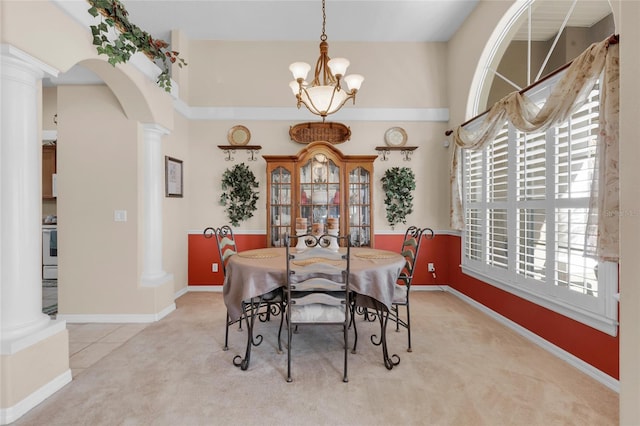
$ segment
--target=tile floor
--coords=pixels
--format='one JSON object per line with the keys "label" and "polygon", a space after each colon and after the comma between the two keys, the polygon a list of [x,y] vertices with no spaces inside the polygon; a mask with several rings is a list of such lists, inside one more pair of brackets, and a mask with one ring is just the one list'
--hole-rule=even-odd
{"label": "tile floor", "polygon": [[[72,376],[76,377],[89,367],[144,329],[149,324],[136,324],[78,323],[67,323],[67,329],[69,333],[69,347],[70,367],[72,371]],[[57,311],[57,285],[52,281],[43,282],[43,312],[55,318]]]}
{"label": "tile floor", "polygon": [[129,323],[125,324],[89,323],[67,323],[67,327],[69,334],[69,346],[70,366],[73,377],[77,377],[87,368],[94,364],[112,351],[120,346],[144,329],[148,324]]}

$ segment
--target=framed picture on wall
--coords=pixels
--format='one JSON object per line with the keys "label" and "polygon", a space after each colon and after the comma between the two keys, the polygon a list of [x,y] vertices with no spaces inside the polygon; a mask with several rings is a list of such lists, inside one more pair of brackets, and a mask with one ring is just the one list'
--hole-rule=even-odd
{"label": "framed picture on wall", "polygon": [[166,197],[183,197],[183,161],[165,155],[165,193]]}

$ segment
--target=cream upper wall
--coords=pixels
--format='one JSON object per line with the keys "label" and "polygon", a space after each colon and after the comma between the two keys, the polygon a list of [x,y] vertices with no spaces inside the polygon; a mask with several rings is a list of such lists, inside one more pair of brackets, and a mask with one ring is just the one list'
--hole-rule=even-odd
{"label": "cream upper wall", "polygon": [[[249,120],[241,121],[195,120],[190,122],[190,153],[192,173],[189,188],[196,198],[190,198],[189,219],[190,230],[200,230],[207,226],[218,226],[229,221],[218,201],[222,191],[220,181],[224,170],[240,162],[247,164],[261,182],[258,209],[252,218],[240,224],[242,230],[265,232],[266,228],[266,164],[261,155],[295,154],[305,146],[291,141],[288,134],[289,126],[306,121],[319,121],[319,117],[312,115],[303,107],[298,121],[279,121]],[[287,67],[293,61],[304,60],[315,64],[319,53],[318,43],[287,43],[192,41],[189,46],[189,102],[191,106],[212,107],[293,107],[296,101],[287,85],[292,77]],[[349,72],[360,72],[366,77],[355,106],[348,105],[343,108],[446,108],[448,104],[446,89],[446,43],[379,43],[374,46],[360,43],[330,43],[330,55],[347,57],[351,62]],[[327,120],[345,123],[352,131],[351,140],[336,146],[345,154],[376,155],[375,147],[384,145],[384,133],[389,127],[402,126],[408,133],[408,145],[419,146],[409,161],[404,161],[398,152],[390,154],[389,161],[376,160],[374,164],[374,227],[376,231],[390,230],[385,213],[380,179],[387,167],[408,166],[415,170],[417,185],[414,202],[415,210],[408,221],[441,230],[448,228],[448,205],[433,200],[447,199],[448,170],[447,165],[448,151],[443,145],[446,122],[344,121],[337,112]],[[236,124],[246,125],[251,132],[251,144],[262,145],[257,162],[249,162],[247,153],[240,149],[235,152],[235,161],[224,161],[224,152],[216,147],[227,143],[226,136],[229,129]]]}
{"label": "cream upper wall", "polygon": [[[190,106],[244,106],[289,107],[294,104],[295,99],[288,86],[293,77],[287,67],[294,61],[308,62],[312,67],[311,76],[319,54],[318,42],[248,42],[192,41],[189,46],[189,82],[191,90],[187,99]],[[349,58],[351,64],[346,74],[358,73],[366,77],[357,98],[357,105],[363,107],[439,108],[447,106],[446,85],[446,43],[378,43],[374,44],[335,42],[329,41],[329,55]]]}
{"label": "cream upper wall", "polygon": [[27,1],[17,0],[1,0],[0,5],[1,10],[0,17],[0,35],[3,42],[16,47],[32,55],[48,65],[60,71],[65,71],[72,67],[81,58],[94,58],[98,56],[91,42],[91,34],[88,29],[71,23],[69,17],[59,8],[49,1],[31,0]]}

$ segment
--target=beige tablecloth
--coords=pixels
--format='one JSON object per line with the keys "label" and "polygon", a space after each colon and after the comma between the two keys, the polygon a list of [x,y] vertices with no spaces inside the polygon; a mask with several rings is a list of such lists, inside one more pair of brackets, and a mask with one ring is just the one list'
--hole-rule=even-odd
{"label": "beige tablecloth", "polygon": [[[224,300],[232,320],[238,319],[242,312],[242,301],[247,300],[286,286],[286,248],[266,248],[241,252],[232,256],[227,264],[225,281],[223,288]],[[371,297],[390,308],[392,304],[395,283],[405,263],[404,259],[401,255],[389,251],[366,248],[351,248],[350,270],[350,289],[356,293]]]}

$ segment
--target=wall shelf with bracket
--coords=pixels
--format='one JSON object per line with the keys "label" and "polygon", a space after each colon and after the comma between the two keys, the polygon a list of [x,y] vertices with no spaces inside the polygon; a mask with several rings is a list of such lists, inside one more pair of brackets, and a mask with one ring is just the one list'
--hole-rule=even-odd
{"label": "wall shelf with bracket", "polygon": [[218,148],[224,151],[225,155],[225,161],[230,161],[234,160],[231,154],[235,154],[236,150],[242,150],[242,149],[246,150],[249,157],[248,161],[257,161],[258,159],[255,155],[263,148],[259,145],[218,145]]}
{"label": "wall shelf with bracket", "polygon": [[378,146],[374,148],[379,152],[379,154],[381,161],[387,161],[391,151],[400,151],[404,161],[410,161],[411,154],[419,147],[415,146],[403,146],[399,147],[383,146]]}

